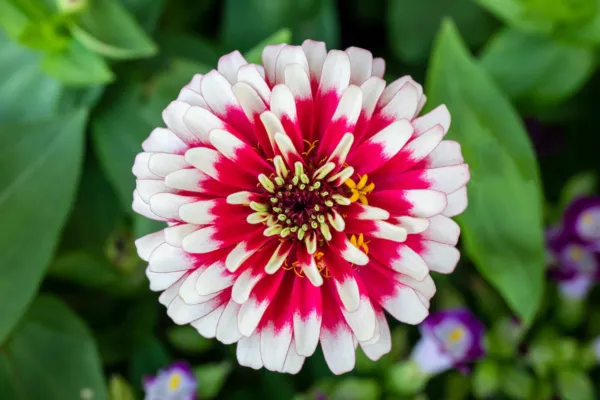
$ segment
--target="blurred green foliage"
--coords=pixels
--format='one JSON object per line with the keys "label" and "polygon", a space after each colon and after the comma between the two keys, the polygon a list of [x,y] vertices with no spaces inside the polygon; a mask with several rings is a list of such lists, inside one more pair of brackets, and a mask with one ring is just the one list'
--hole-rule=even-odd
{"label": "blurred green foliage", "polygon": [[[543,242],[544,226],[556,220],[572,198],[596,192],[599,165],[597,132],[598,50],[600,43],[600,0],[305,0],[293,1],[271,0],[0,0],[0,323],[0,399],[58,399],[129,400],[141,397],[141,379],[177,359],[187,359],[199,380],[200,399],[282,398],[313,399],[319,391],[334,399],[549,399],[584,400],[598,398],[597,362],[591,339],[600,334],[598,294],[594,292],[587,302],[566,303],[546,281]],[[393,351],[374,364],[358,351],[356,372],[339,377],[331,375],[318,352],[296,377],[240,368],[235,360],[235,347],[200,338],[192,327],[174,327],[147,287],[143,262],[137,258],[132,240],[162,226],[132,214],[130,197],[136,181],[130,170],[142,142],[154,127],[162,125],[161,112],[193,75],[213,69],[221,54],[239,48],[251,62],[259,62],[263,45],[281,42],[299,44],[306,38],[325,41],[329,48],[361,46],[386,59],[388,81],[408,73],[426,84],[429,108],[445,102],[453,116],[449,138],[459,141],[472,175],[469,191],[470,208],[461,217],[463,260],[453,276],[435,278],[438,289],[432,309],[466,305],[478,314],[487,327],[487,357],[475,365],[468,376],[452,371],[435,378],[423,376],[407,358],[418,335],[414,328],[393,324]],[[534,147],[523,122],[525,118],[561,128],[564,137],[557,151],[547,155]]]}

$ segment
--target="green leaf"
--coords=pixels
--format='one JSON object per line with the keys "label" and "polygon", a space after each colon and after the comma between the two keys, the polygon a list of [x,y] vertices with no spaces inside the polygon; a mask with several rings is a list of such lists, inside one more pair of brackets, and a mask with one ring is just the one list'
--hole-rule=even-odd
{"label": "green leaf", "polygon": [[292,26],[293,30],[293,42],[299,43],[308,38],[319,41],[325,42],[329,48],[338,48],[340,40],[340,24],[337,12],[338,8],[335,0],[309,0],[308,3],[312,2],[313,7],[307,6],[304,12],[295,10],[293,12],[303,14],[314,9],[307,19],[303,19],[299,18],[284,26]]}
{"label": "green leaf", "polygon": [[442,18],[447,16],[452,18],[465,34],[465,41],[472,47],[477,47],[483,44],[491,34],[494,28],[491,17],[478,5],[472,0],[427,0],[423,1],[405,0],[393,0],[388,3],[387,22],[387,30],[389,42],[396,56],[409,63],[416,64],[424,62],[428,57]]}
{"label": "green leaf", "polygon": [[110,400],[135,400],[135,396],[133,390],[126,380],[120,376],[112,376],[109,382],[109,390]]}
{"label": "green leaf", "polygon": [[381,393],[381,387],[377,380],[370,378],[347,378],[339,382],[332,394],[329,398],[333,400],[376,400],[380,399]]}
{"label": "green leaf", "polygon": [[563,187],[561,191],[559,205],[559,211],[562,213],[575,198],[582,196],[589,196],[595,194],[597,187],[597,174],[592,171],[585,171],[571,177]]}
{"label": "green leaf", "polygon": [[163,344],[155,337],[148,335],[135,341],[135,346],[130,364],[130,373],[129,380],[132,382],[142,382],[143,377],[156,375],[159,370],[166,368],[171,361],[167,350]]}
{"label": "green leaf", "polygon": [[94,148],[108,180],[113,186],[120,200],[124,210],[131,210],[132,194],[135,187],[135,178],[131,172],[135,156],[142,151],[141,146],[142,141],[149,135],[153,127],[140,116],[140,101],[143,87],[131,84],[111,91],[106,98],[106,103],[100,107],[91,122],[92,137]]}
{"label": "green leaf", "polygon": [[79,24],[72,27],[72,33],[81,43],[91,50],[108,57],[122,59],[130,59],[150,56],[156,53],[157,49],[155,45],[136,21],[121,4],[118,0],[90,0],[89,6],[82,15]]}
{"label": "green leaf", "polygon": [[115,78],[107,64],[101,56],[89,50],[76,40],[72,40],[67,48],[59,52],[51,52],[46,54],[42,63],[42,67],[47,73],[68,85],[79,86],[85,86],[109,83]]}
{"label": "green leaf", "polygon": [[102,373],[102,369],[97,349],[91,334],[81,320],[60,301],[49,296],[41,296],[34,302],[17,329],[0,350],[0,385],[4,399],[36,399],[53,400],[78,399],[91,394],[95,400],[104,400],[108,397]]}
{"label": "green leaf", "polygon": [[203,400],[216,398],[223,386],[228,376],[232,369],[231,365],[227,362],[223,362],[221,363],[205,364],[194,368],[194,373],[198,381],[198,397]]}
{"label": "green leaf", "polygon": [[146,32],[151,33],[155,30],[164,9],[165,0],[121,0],[125,9],[133,15]]}
{"label": "green leaf", "polygon": [[161,51],[161,55],[173,59],[183,59],[198,63],[202,65],[209,66],[209,69],[217,65],[219,57],[222,55],[218,45],[206,39],[189,33],[177,31],[170,32],[162,32],[157,39]]}
{"label": "green leaf", "polygon": [[221,37],[226,47],[238,49],[245,52],[283,27],[289,27],[293,33],[294,42],[300,42],[307,38],[325,41],[331,47],[336,47],[339,41],[339,24],[336,3],[332,0],[307,0],[300,2],[289,2],[277,0],[225,0],[223,21],[221,25]]}
{"label": "green leaf", "polygon": [[542,16],[530,13],[527,8],[527,2],[522,0],[474,0],[508,25],[516,27],[529,32],[535,32],[543,34],[550,34],[554,27],[554,22]]}
{"label": "green leaf", "polygon": [[500,366],[493,360],[489,359],[485,359],[477,363],[474,369],[472,377],[472,385],[474,394],[478,398],[488,398],[496,394],[499,388],[501,376],[500,375]]}
{"label": "green leaf", "polygon": [[507,28],[503,30],[492,39],[482,54],[481,59],[482,66],[489,72],[503,90],[513,99],[548,104],[558,103],[569,97],[584,85],[595,69],[595,50],[590,47],[558,42],[550,38],[520,31],[516,29]]}
{"label": "green leaf", "polygon": [[62,86],[59,82],[46,76],[39,67],[39,56],[33,52],[13,42],[0,29],[0,76],[3,76],[0,80],[0,123],[23,121],[46,117],[52,113],[61,94]]}
{"label": "green leaf", "polygon": [[168,330],[167,335],[170,343],[179,350],[190,353],[200,353],[208,351],[213,347],[214,341],[203,337],[190,325],[186,325],[184,326],[174,326]]}
{"label": "green leaf", "polygon": [[575,370],[560,370],[557,375],[557,385],[560,398],[564,400],[592,400],[596,398],[593,382],[590,379],[584,372]]}
{"label": "green leaf", "polygon": [[263,49],[268,45],[278,44],[283,43],[289,44],[291,42],[291,38],[292,34],[290,30],[286,28],[278,30],[274,33],[245,53],[244,58],[250,63],[262,64],[262,60],[261,58]]}
{"label": "green leaf", "polygon": [[46,268],[49,263],[59,239],[59,234],[71,208],[78,181],[83,151],[84,130],[87,114],[84,109],[73,113],[35,122],[0,126],[0,219],[2,226],[0,233],[0,274],[4,277],[0,282],[0,301],[3,305],[2,316],[0,320],[0,344],[15,325],[34,296]]}
{"label": "green leaf", "polygon": [[420,370],[418,365],[414,361],[408,360],[396,364],[390,367],[386,372],[385,382],[388,390],[395,394],[406,396],[412,395],[413,396],[423,391],[429,379],[429,377]]}
{"label": "green leaf", "polygon": [[86,287],[100,290],[117,295],[127,294],[140,287],[147,282],[143,273],[133,274],[127,274],[121,271],[102,256],[85,252],[80,250],[76,250],[60,255],[49,270],[49,274],[54,277],[73,282]]}
{"label": "green leaf", "polygon": [[530,399],[534,392],[535,384],[535,380],[528,371],[524,368],[516,366],[505,366],[501,372],[501,387],[503,392],[512,399],[523,400]]}
{"label": "green leaf", "polygon": [[221,37],[226,46],[242,50],[246,50],[251,48],[259,42],[264,40],[278,30],[281,26],[286,26],[293,8],[291,2],[276,0],[224,0],[223,20],[221,25],[222,33]]}
{"label": "green leaf", "polygon": [[544,282],[542,200],[537,166],[533,149],[518,114],[480,66],[472,59],[452,22],[446,21],[437,40],[428,73],[428,104],[446,104],[452,114],[453,124],[448,137],[461,143],[464,157],[470,168],[471,180],[468,186],[469,207],[458,219],[461,224],[465,249],[481,273],[503,296],[511,308],[527,324],[531,323],[541,302]]}
{"label": "green leaf", "polygon": [[28,17],[13,1],[0,1],[0,27],[0,31],[4,30],[8,36],[14,40],[18,40],[29,21]]}

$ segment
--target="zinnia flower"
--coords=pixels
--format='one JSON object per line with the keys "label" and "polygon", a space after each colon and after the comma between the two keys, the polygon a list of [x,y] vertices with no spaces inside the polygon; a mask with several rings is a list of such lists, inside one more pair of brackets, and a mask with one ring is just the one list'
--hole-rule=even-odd
{"label": "zinnia flower", "polygon": [[465,371],[469,363],[481,358],[485,353],[483,346],[483,339],[486,327],[467,309],[454,309],[433,313],[420,325],[421,339],[414,347],[411,358],[423,373],[430,376],[454,368]]}
{"label": "zinnia flower", "polygon": [[551,267],[549,271],[550,277],[558,282],[560,292],[564,297],[572,299],[581,299],[586,297],[592,287],[600,277],[600,197],[580,197],[571,203],[565,211],[560,224],[548,230],[547,235],[547,244],[549,259],[549,263]]}
{"label": "zinnia flower", "polygon": [[305,41],[302,46],[274,45],[263,49],[263,66],[248,64],[238,51],[220,58],[217,70],[194,77],[162,114],[167,128],[156,128],[142,146],[145,151],[137,156],[133,170],[138,179],[132,208],[147,217],[168,222],[168,228],[139,239],[136,243],[140,257],[149,262],[147,273],[152,291],[164,291],[158,300],[166,306],[168,315],[178,324],[192,324],[202,335],[228,344],[237,342],[237,359],[243,366],[296,373],[320,343],[327,363],[334,374],[349,371],[354,367],[356,344],[375,360],[391,349],[390,331],[383,310],[404,323],[418,324],[428,315],[429,301],[436,289],[429,272],[451,273],[458,261],[459,226],[449,218],[463,211],[467,205],[466,184],[470,177],[458,143],[443,139],[451,120],[445,105],[418,118],[425,101],[421,86],[407,76],[385,85],[383,60],[360,48],[327,51],[323,42]]}
{"label": "zinnia flower", "polygon": [[145,378],[144,382],[145,400],[194,400],[196,397],[197,382],[195,377],[187,364],[180,362],[174,363],[165,370],[161,370],[156,376]]}

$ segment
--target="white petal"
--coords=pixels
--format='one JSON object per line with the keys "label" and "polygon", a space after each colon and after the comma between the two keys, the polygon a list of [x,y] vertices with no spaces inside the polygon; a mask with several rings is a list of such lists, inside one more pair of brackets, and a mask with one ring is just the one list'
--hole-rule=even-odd
{"label": "white petal", "polygon": [[241,304],[247,301],[249,298],[252,290],[260,280],[264,277],[264,272],[257,273],[253,271],[253,268],[248,268],[241,273],[236,279],[232,289],[232,293],[231,295],[233,300]]}
{"label": "white petal", "polygon": [[371,77],[372,73],[373,56],[370,52],[364,49],[355,47],[351,47],[345,50],[348,55],[350,61],[351,69],[350,84],[360,85],[370,77]]}
{"label": "white petal", "polygon": [[182,284],[179,291],[179,295],[186,304],[190,305],[199,304],[209,300],[215,297],[219,293],[215,292],[208,295],[201,295],[196,291],[196,287],[199,276],[204,272],[203,269],[197,269],[190,274],[189,274]]}
{"label": "white petal", "polygon": [[266,301],[259,303],[257,303],[255,299],[251,299],[242,304],[238,316],[238,329],[243,335],[248,337],[254,333],[268,306]]}
{"label": "white petal", "polygon": [[210,144],[208,137],[211,130],[216,129],[224,129],[226,126],[224,122],[208,109],[199,107],[190,107],[183,116],[184,122],[193,134],[199,139],[202,144]]}
{"label": "white petal", "polygon": [[314,353],[318,344],[321,327],[322,317],[315,311],[304,318],[298,313],[294,314],[293,320],[294,330],[294,335],[296,346],[296,350],[300,355],[308,357]]}
{"label": "white petal", "polygon": [[323,66],[325,60],[327,56],[326,46],[324,42],[319,42],[311,40],[305,40],[302,45],[302,49],[303,49],[306,55],[308,61],[310,72],[310,77],[318,82],[320,80]]}
{"label": "white petal", "polygon": [[431,183],[430,189],[441,191],[445,193],[452,193],[466,185],[470,178],[470,172],[467,164],[462,164],[458,165],[431,169],[426,170],[425,178]]}
{"label": "white petal", "polygon": [[283,372],[291,374],[297,374],[301,370],[305,357],[298,355],[295,348],[294,340],[292,340],[291,344],[284,363]]}
{"label": "white petal", "polygon": [[411,215],[418,217],[427,218],[441,213],[447,205],[447,197],[443,192],[434,190],[420,189],[408,190],[404,191],[404,198],[413,205],[409,211]]}
{"label": "white petal", "polygon": [[337,290],[341,301],[344,307],[347,311],[352,312],[358,309],[360,302],[360,294],[358,286],[355,278],[350,276],[346,276],[343,281],[334,280],[335,286]]}
{"label": "white petal", "polygon": [[383,78],[385,71],[385,62],[383,58],[375,58],[373,59],[372,68],[372,75],[376,77]]}
{"label": "white petal", "polygon": [[407,230],[399,226],[393,225],[387,222],[383,221],[373,221],[376,227],[376,231],[372,232],[371,235],[378,238],[383,239],[389,240],[397,242],[405,242],[407,235]]}
{"label": "white petal", "polygon": [[262,55],[262,63],[264,67],[267,80],[271,85],[275,85],[275,78],[276,62],[279,55],[283,48],[287,46],[286,44],[278,44],[276,45],[269,45],[264,48]]}
{"label": "white petal", "polygon": [[430,275],[426,275],[424,279],[420,280],[413,279],[407,275],[398,275],[397,280],[405,285],[410,287],[414,289],[423,295],[427,299],[431,299],[435,295],[436,291],[436,287],[434,282]]}
{"label": "white petal", "polygon": [[290,345],[292,340],[292,329],[291,324],[276,328],[272,322],[270,322],[260,331],[261,341],[261,355],[264,365],[268,370],[280,372],[283,370],[287,354],[290,349]]}
{"label": "white petal", "polygon": [[255,369],[259,369],[264,365],[261,358],[260,347],[260,335],[257,333],[249,337],[242,337],[239,341],[237,345],[236,353],[239,364],[243,366],[248,367]]}
{"label": "white petal", "polygon": [[218,70],[232,85],[236,83],[239,68],[247,64],[249,64],[238,50],[228,54],[221,57],[218,62]]}
{"label": "white petal", "polygon": [[178,295],[169,305],[167,309],[167,314],[176,324],[181,325],[188,324],[193,321],[205,316],[221,305],[219,303],[216,299],[207,301],[199,304],[191,305],[186,304]]}
{"label": "white petal", "polygon": [[169,129],[161,128],[155,128],[146,140],[141,144],[145,152],[159,152],[177,154],[185,152],[188,147],[180,138]]}
{"label": "white petal", "polygon": [[150,156],[148,163],[149,170],[156,175],[161,177],[165,177],[169,174],[175,171],[185,168],[190,167],[182,155],[178,155],[163,153],[155,153]]}
{"label": "white petal", "polygon": [[447,196],[448,204],[442,213],[444,216],[451,217],[461,214],[467,208],[468,202],[467,191],[466,187],[463,187],[452,193]]}
{"label": "white petal", "polygon": [[217,205],[216,200],[201,200],[199,201],[195,201],[182,205],[179,209],[179,218],[184,221],[189,223],[202,225],[214,223],[218,218],[217,216],[211,213],[211,209]]}
{"label": "white petal", "polygon": [[365,342],[375,337],[377,321],[375,313],[370,301],[366,298],[362,298],[359,306],[354,312],[348,312],[342,309],[342,312],[348,324],[352,330],[356,339],[360,342]]}
{"label": "white petal", "polygon": [[135,240],[135,245],[139,256],[143,261],[148,261],[151,254],[158,246],[165,242],[165,237],[164,232],[165,231],[162,230],[146,235]]}
{"label": "white petal", "polygon": [[429,218],[419,218],[407,216],[401,216],[395,218],[398,224],[407,230],[408,234],[415,234],[423,232],[429,227]]}
{"label": "white petal", "polygon": [[454,165],[462,164],[464,161],[461,150],[461,145],[457,142],[449,140],[442,140],[439,144],[427,157],[427,164],[429,168],[436,168]]}
{"label": "white petal", "polygon": [[136,179],[136,189],[143,201],[150,204],[150,197],[156,194],[171,191],[166,186],[162,179],[158,180],[144,179]]}
{"label": "white petal", "polygon": [[184,122],[183,116],[191,106],[185,102],[177,101],[172,101],[162,113],[163,119],[168,128],[186,143],[191,144],[197,143],[198,139],[189,129]]}
{"label": "white petal", "polygon": [[187,275],[183,270],[183,273],[180,279],[179,279],[174,283],[167,288],[159,297],[159,303],[167,307],[169,306],[174,299],[178,297],[179,288],[180,288]]}
{"label": "white petal", "polygon": [[319,87],[319,92],[327,92],[332,90],[338,93],[343,92],[348,86],[350,79],[350,62],[346,53],[339,50],[331,50],[325,59],[321,73]]}
{"label": "white petal", "polygon": [[216,228],[212,226],[207,226],[192,233],[185,237],[182,242],[183,249],[188,252],[193,253],[204,254],[221,248],[222,242],[212,239],[216,231]]}
{"label": "white petal", "polygon": [[179,210],[182,205],[196,201],[193,197],[177,195],[172,193],[160,193],[153,195],[150,199],[150,207],[153,212],[158,215],[165,218],[180,220]]}
{"label": "white petal", "polygon": [[428,113],[414,120],[413,123],[415,130],[415,135],[419,135],[425,132],[430,129],[434,126],[438,124],[442,125],[446,133],[450,126],[450,113],[445,105],[441,105],[436,108]]}
{"label": "white petal", "polygon": [[193,258],[180,248],[172,246],[166,243],[164,243],[156,248],[152,253],[149,260],[149,267],[151,271],[159,273],[164,273],[178,271],[184,271],[193,268],[194,264]]}
{"label": "white petal", "polygon": [[228,273],[222,262],[216,262],[208,267],[200,276],[196,282],[195,290],[200,295],[208,295],[215,293],[232,286],[235,278],[233,274]]}
{"label": "white petal", "polygon": [[308,61],[304,52],[300,46],[288,46],[283,47],[279,55],[276,62],[275,75],[275,82],[278,84],[284,83],[285,79],[285,69],[288,65],[295,64],[299,65],[303,69],[308,73],[309,71]]}
{"label": "white petal", "polygon": [[216,336],[217,340],[225,344],[231,344],[236,342],[244,336],[239,332],[237,320],[239,311],[242,306],[231,300],[230,300],[226,306],[224,311],[219,320],[217,327]]}
{"label": "white petal", "polygon": [[422,258],[426,261],[431,271],[446,274],[453,272],[460,258],[460,252],[453,246],[446,244],[428,240],[423,241],[424,249],[420,254]]}
{"label": "white petal", "polygon": [[371,360],[376,361],[391,350],[392,345],[390,329],[384,314],[380,312],[377,317],[379,328],[379,339],[376,343],[367,345],[361,343],[361,346],[366,356]]}
{"label": "white petal", "polygon": [[155,153],[140,153],[136,155],[136,156],[132,170],[133,174],[140,179],[159,179],[159,176],[150,171],[149,166],[149,158]]}
{"label": "white petal", "polygon": [[320,339],[321,345],[325,360],[331,371],[337,375],[350,371],[354,368],[355,362],[355,351],[353,339],[353,335],[350,329],[345,325],[340,325],[333,331],[322,329]]}
{"label": "white petal", "polygon": [[192,322],[191,326],[195,328],[201,336],[205,337],[210,339],[215,337],[216,333],[217,325],[225,308],[225,304],[224,306],[219,307],[204,317]]}
{"label": "white petal", "polygon": [[382,305],[393,317],[402,322],[413,325],[421,323],[428,316],[428,310],[419,299],[415,290],[407,286],[404,286],[399,284],[395,295],[384,299]]}
{"label": "white petal", "polygon": [[209,108],[204,98],[199,92],[186,87],[184,87],[180,92],[177,98],[178,101],[184,102],[192,106],[196,106],[204,108]]}
{"label": "white petal", "polygon": [[200,228],[200,226],[192,224],[181,224],[168,227],[164,229],[164,239],[169,245],[177,247],[182,247],[182,242],[184,237],[191,233]]}
{"label": "white petal", "polygon": [[430,218],[430,227],[423,233],[423,237],[430,240],[455,246],[457,244],[460,234],[460,228],[456,222],[449,218],[442,215],[438,215]]}
{"label": "white petal", "polygon": [[185,155],[186,161],[204,173],[212,177],[213,178],[218,179],[218,174],[216,169],[215,164],[219,158],[219,154],[217,151],[207,148],[200,147],[198,148],[193,148],[187,151]]}
{"label": "white petal", "polygon": [[397,258],[390,260],[390,268],[400,273],[414,278],[415,279],[420,280],[425,278],[429,272],[429,268],[424,259],[407,245],[399,245],[398,248]]}
{"label": "white petal", "polygon": [[143,201],[136,189],[133,193],[133,199],[132,208],[135,212],[148,218],[161,221],[165,220],[164,218],[157,215],[150,210],[150,205]]}
{"label": "white petal", "polygon": [[412,120],[412,119],[416,113],[419,97],[419,92],[416,86],[408,82],[398,91],[392,99],[381,111],[385,116],[398,120],[405,119]]}
{"label": "white petal", "polygon": [[167,273],[157,273],[152,271],[148,268],[146,268],[146,275],[150,283],[150,290],[155,291],[163,291],[171,286],[176,282],[184,275],[186,271],[178,271]]}
{"label": "white petal", "polygon": [[252,64],[248,64],[241,67],[238,71],[237,78],[238,82],[244,82],[250,85],[261,97],[264,101],[268,103],[271,95],[271,91],[269,87],[260,73],[256,65]]}

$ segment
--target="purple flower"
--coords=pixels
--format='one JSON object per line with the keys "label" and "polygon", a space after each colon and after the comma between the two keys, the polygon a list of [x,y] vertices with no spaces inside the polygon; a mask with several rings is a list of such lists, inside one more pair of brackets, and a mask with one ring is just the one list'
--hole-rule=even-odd
{"label": "purple flower", "polygon": [[414,348],[411,357],[423,372],[430,375],[440,373],[451,368],[456,368],[462,371],[466,370],[469,363],[481,357],[486,353],[483,347],[483,337],[486,329],[481,322],[467,309],[453,309],[432,313],[420,326],[421,338]]}
{"label": "purple flower", "polygon": [[550,228],[546,234],[546,238],[549,258],[548,262],[550,266],[549,277],[558,282],[560,291],[565,297],[573,299],[580,299],[585,297],[593,285],[600,277],[600,197],[581,197],[572,202],[565,212],[560,225]]}
{"label": "purple flower", "polygon": [[195,399],[197,384],[196,378],[187,364],[182,362],[176,362],[164,370],[160,370],[156,376],[145,378],[143,383],[145,394],[145,400],[191,400]]}

